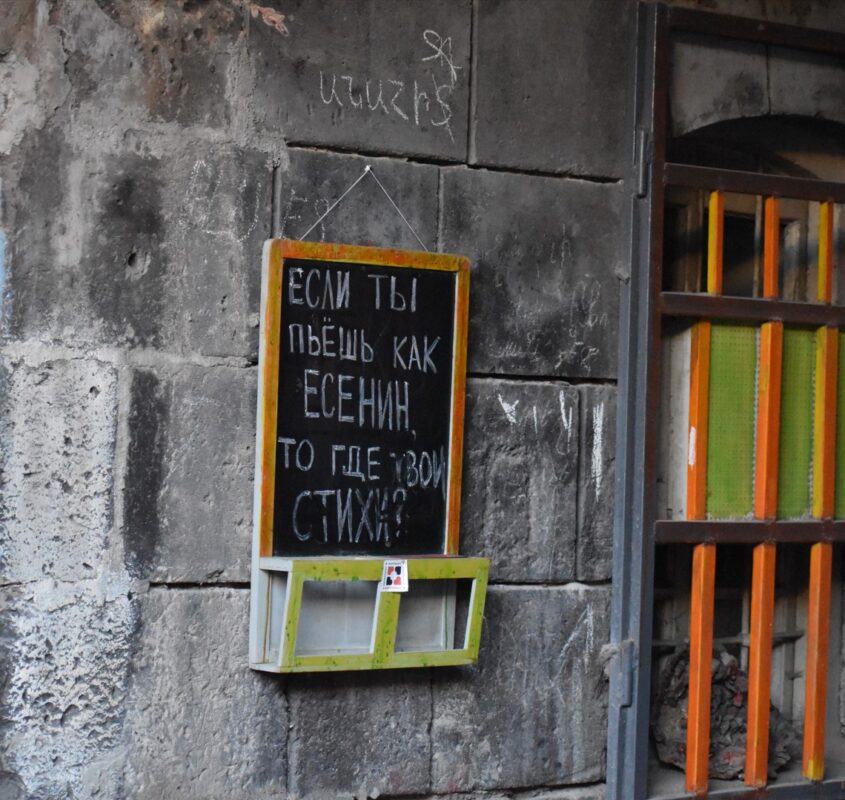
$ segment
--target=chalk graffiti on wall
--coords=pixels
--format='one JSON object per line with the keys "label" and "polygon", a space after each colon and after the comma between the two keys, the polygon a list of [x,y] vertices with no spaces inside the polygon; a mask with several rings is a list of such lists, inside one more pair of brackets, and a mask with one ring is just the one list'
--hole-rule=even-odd
{"label": "chalk graffiti on wall", "polygon": [[451,37],[444,37],[434,30],[428,29],[421,34],[426,54],[419,61],[427,68],[425,73],[409,80],[401,80],[393,78],[341,74],[331,71],[319,70],[319,94],[323,104],[374,115],[384,115],[419,128],[428,124],[435,128],[441,128],[455,141],[451,121],[453,117],[452,96],[458,84],[460,68],[454,61]]}

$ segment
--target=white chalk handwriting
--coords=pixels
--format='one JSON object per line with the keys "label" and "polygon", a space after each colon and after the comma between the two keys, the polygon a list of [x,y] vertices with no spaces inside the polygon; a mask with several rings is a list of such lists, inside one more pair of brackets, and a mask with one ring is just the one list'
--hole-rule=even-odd
{"label": "white chalk handwriting", "polygon": [[458,85],[461,67],[454,62],[451,37],[444,37],[434,30],[426,29],[422,36],[427,54],[419,61],[428,68],[424,73],[405,80],[386,76],[356,75],[319,69],[319,95],[323,104],[366,114],[391,117],[418,128],[430,125],[434,128],[442,128],[454,143],[452,97]]}

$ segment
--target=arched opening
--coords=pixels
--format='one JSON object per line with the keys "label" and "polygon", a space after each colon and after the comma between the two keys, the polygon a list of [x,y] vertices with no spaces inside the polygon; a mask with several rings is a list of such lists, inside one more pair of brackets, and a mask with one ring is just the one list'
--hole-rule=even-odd
{"label": "arched opening", "polygon": [[[669,161],[690,165],[840,182],[845,182],[845,125],[830,121],[801,117],[776,117],[767,116],[733,120],[716,123],[671,140],[668,146]],[[706,192],[671,186],[667,191],[664,245],[664,289],[670,291],[703,291],[708,216]],[[763,218],[763,197],[725,193],[724,295],[762,297]],[[816,284],[818,203],[783,199],[780,204],[780,293],[785,300],[807,301],[814,297]],[[838,234],[834,247],[834,262],[844,263],[845,243],[842,232],[841,210],[838,206],[833,228]],[[842,302],[845,282],[834,277],[834,302]]]}

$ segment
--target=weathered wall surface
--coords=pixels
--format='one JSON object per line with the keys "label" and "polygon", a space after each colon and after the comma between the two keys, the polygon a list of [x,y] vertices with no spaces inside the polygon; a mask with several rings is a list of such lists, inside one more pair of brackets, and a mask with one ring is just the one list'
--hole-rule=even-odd
{"label": "weathered wall surface", "polygon": [[[627,104],[634,5],[626,0],[415,0],[265,0],[14,0],[0,3],[0,330],[0,798],[37,800],[183,797],[187,800],[441,796],[594,800],[603,795],[606,688],[599,654],[608,632],[619,275],[625,275]],[[360,173],[370,163],[429,248],[468,254],[474,264],[462,551],[492,558],[492,582],[479,663],[475,668],[281,678],[249,672],[246,645],[261,242],[273,232],[297,238]],[[416,248],[417,242],[369,180],[308,238]]]}
{"label": "weathered wall surface", "polygon": [[[613,469],[618,275],[623,269],[624,51],[631,41],[630,3],[549,3],[362,0],[358,2],[69,2],[3,3],[0,43],[2,402],[0,429],[3,604],[0,797],[7,798],[313,798],[465,794],[481,797],[528,796],[589,800],[602,796],[606,691],[599,653],[608,636],[610,503]],[[271,230],[297,238],[360,173],[369,163],[429,248],[468,254],[474,263],[463,552],[490,555],[494,566],[480,663],[473,669],[279,678],[249,672],[246,652],[260,251]],[[308,238],[416,248],[418,243],[369,179]]]}

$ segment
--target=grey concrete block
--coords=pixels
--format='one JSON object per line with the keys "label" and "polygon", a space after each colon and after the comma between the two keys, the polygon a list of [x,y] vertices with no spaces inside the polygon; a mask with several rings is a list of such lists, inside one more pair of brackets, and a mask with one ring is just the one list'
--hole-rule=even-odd
{"label": "grey concrete block", "polygon": [[781,48],[772,48],[769,57],[769,89],[771,101],[771,113],[803,116],[845,123],[845,67],[841,58]]}
{"label": "grey concrete block", "polygon": [[221,367],[184,367],[171,374],[157,374],[149,370],[136,370],[131,383],[128,459],[125,486],[125,543],[127,563],[134,574],[153,581],[248,580],[249,570],[254,464],[256,370]]}
{"label": "grey concrete block", "polygon": [[481,0],[477,9],[475,70],[477,115],[474,128],[474,160],[479,163],[543,171],[621,177],[625,166],[627,136],[624,111],[632,86],[630,81],[635,4],[610,0],[571,0],[565,3],[549,0],[526,3],[516,0]]}
{"label": "grey concrete block", "polygon": [[574,585],[554,588],[489,588],[479,661],[475,667],[434,674],[434,694],[432,786],[438,792],[449,792],[594,782],[603,779],[605,759],[603,749],[606,733],[606,685],[598,652],[609,636],[609,589]]}
{"label": "grey concrete block", "polygon": [[[705,10],[776,22],[834,31],[845,31],[845,7],[836,2],[791,2],[791,0],[779,0],[762,4],[757,0],[708,0]],[[669,0],[668,4],[701,10],[704,5],[700,0]]]}
{"label": "grey concrete block", "polygon": [[501,793],[497,791],[491,792],[485,791],[468,793],[462,792],[456,793],[432,795],[425,800],[606,800],[606,786],[602,784],[592,784],[594,785],[554,789],[534,789],[523,791]]}
{"label": "grey concrete block", "polygon": [[578,514],[577,579],[587,581],[610,580],[612,573],[613,523],[615,477],[616,387],[585,386],[579,388],[581,414],[580,425],[580,449],[578,475]]}
{"label": "grey concrete block", "polygon": [[[282,232],[285,237],[299,239],[360,176],[367,165],[371,165],[376,175],[424,243],[430,250],[437,250],[438,168],[430,165],[411,164],[406,161],[335,154],[319,151],[291,148],[289,152],[289,165],[282,177]],[[420,250],[420,244],[399,216],[372,176],[366,176],[351,192],[306,238],[313,241],[336,242]]]}
{"label": "grey concrete block", "polygon": [[113,496],[113,462],[116,428],[116,374],[112,367],[92,360],[52,361],[36,367],[4,358],[0,360],[0,491],[0,546],[3,579],[8,582],[40,580],[49,577],[61,580],[80,580],[94,578],[107,558],[106,543],[112,524]]}
{"label": "grey concrete block", "polygon": [[30,35],[35,21],[35,8],[23,0],[16,0],[4,4],[0,9],[0,33],[0,56],[5,56],[11,51],[17,38],[22,38],[26,34]]}
{"label": "grey concrete block", "polygon": [[[77,179],[72,187],[68,166],[73,154],[63,135],[54,131],[32,131],[14,153],[0,164],[4,189],[2,199],[5,241],[2,298],[2,333],[4,337],[25,338],[59,338],[63,329],[72,330],[75,340],[90,341],[93,329],[78,263],[84,229],[80,220],[90,213],[90,204],[78,203],[74,225],[66,201],[69,195],[83,196]],[[17,188],[13,196],[7,191],[10,184]]]}
{"label": "grey concrete block", "polygon": [[770,108],[767,87],[767,67],[765,46],[703,36],[699,37],[681,34],[674,41],[671,56],[670,109],[673,134],[678,135],[721,121],[742,117],[752,117],[769,113]]}
{"label": "grey concrete block", "polygon": [[0,5],[0,118],[0,156],[6,156],[37,130],[43,127],[56,110],[62,106],[71,91],[71,82],[64,68],[67,58],[61,33],[57,28],[44,24],[43,14],[38,14],[34,4],[25,0],[11,0]]}
{"label": "grey concrete block", "polygon": [[82,800],[122,800],[122,767],[126,753],[123,735],[123,718],[134,615],[125,576],[104,571],[94,579],[71,583],[46,579],[0,588],[0,720],[0,795],[6,800],[64,800],[70,796]]}
{"label": "grey concrete block", "polygon": [[272,179],[269,158],[261,152],[230,146],[212,148],[188,149],[172,162],[163,164],[167,179],[163,202],[167,223],[165,248],[171,273],[175,279],[168,297],[167,318],[169,325],[168,346],[178,346],[207,355],[245,356],[256,360],[262,245],[270,235]]}
{"label": "grey concrete block", "polygon": [[[67,183],[78,191],[94,190],[94,202],[86,226],[78,217],[73,232],[79,243],[77,268],[82,307],[80,311],[89,313],[99,324],[104,340],[120,340],[139,345],[161,346],[166,335],[164,330],[167,296],[174,287],[170,279],[169,259],[165,248],[167,211],[164,202],[163,191],[167,167],[157,158],[131,154],[113,158],[102,174],[91,172],[77,178],[72,167],[68,170]],[[66,214],[71,211],[66,206],[62,211]]]}
{"label": "grey concrete block", "polygon": [[292,735],[289,751],[291,800],[341,800],[423,793],[429,789],[429,771],[432,747],[429,735],[432,711],[430,687],[427,670],[292,676],[288,689]]}
{"label": "grey concrete block", "polygon": [[227,800],[244,797],[259,797],[263,800],[286,800],[288,715],[282,680],[247,669],[248,591],[228,589],[155,589],[140,598],[140,628],[135,646],[126,720],[126,735],[130,745],[126,766],[126,799],[131,800],[157,800],[164,797],[182,797],[186,800]]}
{"label": "grey concrete block", "polygon": [[[73,54],[70,70],[75,79],[78,97],[84,98],[101,84],[112,83],[115,74],[132,81],[134,102],[145,107],[150,116],[159,120],[187,125],[226,126],[232,119],[228,88],[238,67],[238,44],[242,39],[246,20],[242,4],[216,0],[178,5],[163,5],[154,9],[131,0],[116,0],[85,7],[78,3],[60,8],[57,21],[67,33],[69,49]],[[114,71],[114,54],[99,46],[95,37],[106,39],[117,51],[132,54],[132,59],[120,65],[119,73]]]}
{"label": "grey concrete block", "polygon": [[574,388],[560,384],[477,379],[468,382],[462,504],[461,553],[491,558],[490,580],[514,582],[563,582],[575,578],[575,536],[578,460],[579,394]]}
{"label": "grey concrete block", "polygon": [[474,372],[569,377],[613,377],[616,371],[618,288],[616,274],[623,264],[623,193],[620,185],[510,174],[463,168],[447,168],[442,174],[441,246],[444,251],[466,254],[472,261],[469,348],[469,369]]}
{"label": "grey concrete block", "polygon": [[593,784],[586,786],[579,786],[568,788],[550,789],[534,789],[522,791],[502,793],[497,791],[463,792],[444,794],[434,794],[427,796],[425,800],[606,800],[606,786],[602,784]]}
{"label": "grey concrete block", "polygon": [[263,154],[228,146],[185,149],[173,156],[159,157],[145,152],[97,157],[76,153],[59,135],[36,135],[21,151],[16,193],[11,202],[7,258],[8,334],[16,338],[49,338],[77,346],[106,344],[164,348],[205,354],[252,356],[256,354],[261,242],[269,235],[271,174]]}
{"label": "grey concrete block", "polygon": [[526,792],[521,792],[511,795],[512,800],[606,800],[607,793],[605,784],[592,784],[594,785],[548,790],[534,790]]}
{"label": "grey concrete block", "polygon": [[323,144],[358,150],[422,155],[463,161],[466,153],[469,86],[470,2],[449,0],[397,5],[389,0],[367,0],[355,3],[338,0],[320,3],[297,0],[271,4],[285,15],[280,27],[258,18],[250,23],[249,48],[256,79],[255,105],[259,125],[293,143]]}

